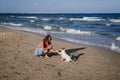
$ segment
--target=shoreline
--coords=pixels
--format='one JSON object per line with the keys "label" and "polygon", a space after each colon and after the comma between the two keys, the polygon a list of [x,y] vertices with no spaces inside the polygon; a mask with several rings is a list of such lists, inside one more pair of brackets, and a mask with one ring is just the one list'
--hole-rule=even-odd
{"label": "shoreline", "polygon": [[[8,80],[49,80],[81,80],[90,80],[88,79],[97,80],[101,80],[99,79],[106,80],[119,80],[120,78],[120,62],[119,64],[120,59],[120,55],[119,53],[108,50],[105,49],[92,46],[83,45],[71,42],[70,42],[56,38],[53,38],[52,43],[54,48],[58,50],[62,47],[65,47],[67,52],[68,53],[72,56],[73,54],[75,59],[76,57],[76,61],[67,63],[63,61],[60,61],[60,57],[61,58],[58,54],[49,52],[50,59],[45,58],[41,57],[36,57],[34,56],[34,52],[39,42],[44,36],[44,35],[37,34],[30,32],[23,31],[0,27],[0,79],[3,80],[7,79]],[[46,76],[47,74],[47,78]]]}
{"label": "shoreline", "polygon": [[[88,46],[100,48],[112,51],[116,53],[120,54],[120,51],[119,53],[120,50],[117,50],[115,49],[111,50],[110,46],[105,46],[92,43],[93,44],[85,44],[87,43],[83,44],[85,43],[80,43],[66,40],[61,38],[54,37],[54,38],[62,40],[68,42],[75,44],[86,46]],[[45,34],[37,33],[29,31],[21,30],[17,30],[18,31],[26,32],[31,33],[38,35],[45,36]],[[6,27],[2,27],[5,28],[11,29],[15,30],[17,29]],[[90,42],[89,41],[89,43],[90,43]],[[111,44],[111,46],[112,46],[112,45]]]}

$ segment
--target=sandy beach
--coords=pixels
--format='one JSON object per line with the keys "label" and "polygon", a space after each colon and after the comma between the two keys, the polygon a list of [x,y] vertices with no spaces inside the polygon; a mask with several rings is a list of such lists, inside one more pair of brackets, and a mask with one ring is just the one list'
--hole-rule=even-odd
{"label": "sandy beach", "polygon": [[0,27],[0,80],[120,80],[120,54],[112,51],[101,48],[94,47],[90,46],[82,45],[69,42],[60,39],[54,38],[53,37],[52,43],[54,48],[58,50],[62,47],[64,47],[66,48],[66,52],[70,54],[75,60],[74,62],[67,62],[69,63],[60,60],[61,57],[58,54],[50,52],[49,54],[50,58],[38,57],[34,56],[34,52],[39,42],[45,36],[28,32],[14,30],[6,28]]}

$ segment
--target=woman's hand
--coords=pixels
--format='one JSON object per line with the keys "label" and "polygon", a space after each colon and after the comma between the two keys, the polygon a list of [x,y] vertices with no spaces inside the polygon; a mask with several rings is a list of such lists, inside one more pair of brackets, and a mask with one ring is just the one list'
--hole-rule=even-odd
{"label": "woman's hand", "polygon": [[56,53],[58,51],[54,49],[50,49],[52,50],[52,52]]}
{"label": "woman's hand", "polygon": [[46,47],[48,48],[46,49],[52,49],[52,45],[50,45]]}

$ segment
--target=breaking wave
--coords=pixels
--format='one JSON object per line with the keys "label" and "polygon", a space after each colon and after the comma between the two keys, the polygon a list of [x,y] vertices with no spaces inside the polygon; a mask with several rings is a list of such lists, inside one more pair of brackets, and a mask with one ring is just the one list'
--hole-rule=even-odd
{"label": "breaking wave", "polygon": [[109,19],[109,21],[114,22],[120,22],[120,19]]}
{"label": "breaking wave", "polygon": [[19,24],[13,23],[3,23],[4,25],[9,26],[23,26],[23,24]]}
{"label": "breaking wave", "polygon": [[100,17],[84,17],[82,18],[70,18],[70,21],[78,20],[85,21],[101,21],[106,20]]}
{"label": "breaking wave", "polygon": [[37,19],[37,17],[33,16],[19,16],[19,18],[24,18],[33,19]]}

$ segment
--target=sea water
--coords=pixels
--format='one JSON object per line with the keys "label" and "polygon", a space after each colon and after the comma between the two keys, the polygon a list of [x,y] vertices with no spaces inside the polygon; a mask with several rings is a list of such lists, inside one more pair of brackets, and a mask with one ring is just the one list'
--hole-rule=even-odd
{"label": "sea water", "polygon": [[74,14],[68,13],[70,14],[65,14],[61,13],[57,14],[36,14],[28,13],[30,14],[24,13],[13,13],[1,13],[0,16],[0,25],[5,27],[12,28],[17,30],[21,30],[28,31],[36,33],[45,35],[48,34],[52,35],[54,37],[58,38],[72,42],[82,44],[94,46],[100,47],[115,51],[119,53],[120,53],[120,15],[119,13],[99,14],[91,14],[93,13],[87,14]]}

